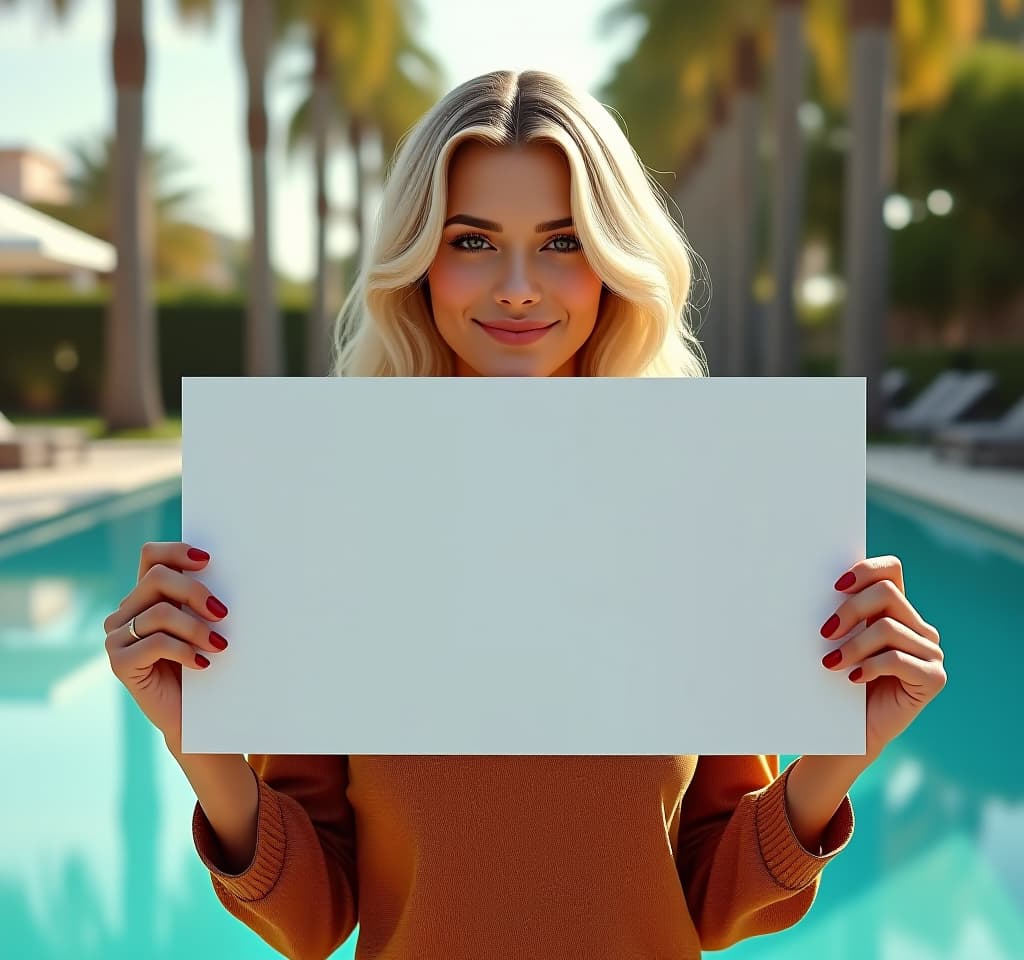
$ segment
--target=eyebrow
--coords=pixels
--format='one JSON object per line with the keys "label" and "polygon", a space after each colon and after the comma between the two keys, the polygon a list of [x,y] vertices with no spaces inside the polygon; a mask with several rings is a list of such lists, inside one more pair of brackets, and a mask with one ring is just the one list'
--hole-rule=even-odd
{"label": "eyebrow", "polygon": [[[444,228],[454,223],[460,223],[499,233],[502,233],[502,226],[497,222],[476,217],[466,214],[456,214],[446,220]],[[535,231],[539,233],[561,228],[574,226],[572,216],[536,224]]]}

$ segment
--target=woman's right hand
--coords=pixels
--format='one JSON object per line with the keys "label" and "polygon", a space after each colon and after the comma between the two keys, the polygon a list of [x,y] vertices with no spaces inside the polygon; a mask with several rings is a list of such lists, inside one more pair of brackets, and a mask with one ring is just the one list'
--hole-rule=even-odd
{"label": "woman's right hand", "polygon": [[[106,648],[113,673],[122,682],[148,719],[162,732],[169,747],[181,751],[181,667],[199,670],[209,667],[209,655],[224,650],[227,640],[211,629],[209,622],[217,623],[227,616],[228,610],[200,581],[182,572],[199,570],[210,560],[206,553],[179,542],[147,542],[142,547],[137,584],[105,620]],[[129,623],[134,616],[138,641],[129,633]]]}

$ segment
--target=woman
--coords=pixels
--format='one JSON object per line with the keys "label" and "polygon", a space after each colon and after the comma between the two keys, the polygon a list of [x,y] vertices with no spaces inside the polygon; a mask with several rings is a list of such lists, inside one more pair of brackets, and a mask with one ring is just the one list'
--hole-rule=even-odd
{"label": "woman", "polygon": [[[938,633],[907,602],[899,560],[875,557],[855,563],[834,586],[845,595],[821,633],[837,644],[822,668],[848,670],[850,681],[867,684],[867,755],[801,757],[780,776],[778,756],[547,757],[182,755],[180,668],[203,669],[227,641],[214,630],[228,612],[197,578],[209,556],[186,543],[149,543],[143,547],[137,585],[105,623],[111,667],[159,730],[196,791],[193,840],[224,906],[287,957],[327,957],[360,924],[359,957],[698,957],[700,952],[791,926],[810,909],[823,867],[848,843],[854,826],[848,787],[945,684]],[[343,376],[699,376],[705,373],[697,342],[683,317],[691,278],[686,246],[661,196],[612,117],[597,101],[547,73],[494,72],[460,85],[425,116],[399,147],[385,187],[377,231],[361,276],[339,317],[333,372]],[[843,640],[852,627],[866,620],[869,628]]]}

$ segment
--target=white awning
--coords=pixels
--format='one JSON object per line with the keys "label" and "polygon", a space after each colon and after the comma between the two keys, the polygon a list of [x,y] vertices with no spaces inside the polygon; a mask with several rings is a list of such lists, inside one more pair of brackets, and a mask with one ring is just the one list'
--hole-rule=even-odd
{"label": "white awning", "polygon": [[102,273],[112,273],[116,264],[116,249],[113,245],[75,228],[0,193],[0,274],[46,274],[63,275],[87,270]]}

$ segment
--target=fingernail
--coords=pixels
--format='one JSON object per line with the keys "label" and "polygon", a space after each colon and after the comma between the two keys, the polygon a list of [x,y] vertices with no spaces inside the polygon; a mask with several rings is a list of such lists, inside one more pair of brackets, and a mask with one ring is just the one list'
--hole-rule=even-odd
{"label": "fingernail", "polygon": [[825,624],[821,627],[821,635],[826,638],[830,637],[838,627],[841,619],[834,613]]}
{"label": "fingernail", "polygon": [[206,552],[197,548],[190,548],[187,552],[187,556],[194,561],[207,561],[211,556]]}
{"label": "fingernail", "polygon": [[199,667],[205,668],[210,665],[210,661],[201,654],[196,653],[195,657],[195,661]]}
{"label": "fingernail", "polygon": [[224,650],[228,645],[228,640],[215,631],[211,631],[209,635],[210,642],[217,650]]}
{"label": "fingernail", "polygon": [[851,572],[847,572],[835,583],[834,588],[841,591],[847,589],[855,583],[856,578],[855,574]]}
{"label": "fingernail", "polygon": [[853,670],[849,676],[849,680],[855,682],[861,678],[862,674],[862,668],[859,667]]}
{"label": "fingernail", "polygon": [[840,650],[837,649],[826,655],[822,660],[823,667],[831,668],[839,664],[842,658],[842,654]]}
{"label": "fingernail", "polygon": [[227,615],[228,610],[225,605],[216,598],[211,596],[206,603],[207,609],[216,616],[222,618]]}

